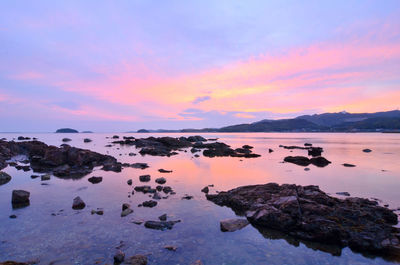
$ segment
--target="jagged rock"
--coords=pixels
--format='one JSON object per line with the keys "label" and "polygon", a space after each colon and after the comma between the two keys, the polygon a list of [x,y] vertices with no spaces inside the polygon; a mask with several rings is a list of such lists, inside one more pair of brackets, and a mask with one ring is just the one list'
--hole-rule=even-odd
{"label": "jagged rock", "polygon": [[219,205],[231,207],[237,214],[246,216],[250,223],[260,228],[274,229],[295,238],[309,242],[320,242],[342,248],[347,246],[356,251],[369,252],[383,255],[400,253],[400,245],[399,241],[400,229],[393,226],[398,223],[397,216],[392,210],[379,206],[377,202],[359,198],[352,198],[340,199],[329,196],[316,186],[304,186],[284,184],[268,183],[270,184],[246,186],[213,195],[206,195],[208,199]]}
{"label": "jagged rock", "polygon": [[220,222],[220,228],[222,232],[233,232],[241,229],[248,225],[249,223],[247,219],[226,219],[221,221]]}
{"label": "jagged rock", "polygon": [[5,172],[1,171],[0,172],[0,185],[3,185],[9,182],[12,178],[10,175]]}
{"label": "jagged rock", "polygon": [[200,191],[205,193],[207,193],[205,194],[209,193],[209,187],[207,186],[205,187]]}
{"label": "jagged rock", "polygon": [[74,198],[73,201],[72,209],[77,210],[79,210],[85,208],[86,205],[82,199],[78,196]]}
{"label": "jagged rock", "polygon": [[166,183],[166,179],[163,177],[159,178],[158,177],[155,181],[156,183],[161,184],[165,184]]}
{"label": "jagged rock", "polygon": [[166,221],[167,219],[167,214],[164,214],[158,217],[160,221]]}
{"label": "jagged rock", "polygon": [[180,222],[180,220],[176,220],[178,221],[146,221],[144,225],[146,228],[159,230],[163,230],[172,229],[175,224]]}
{"label": "jagged rock", "polygon": [[93,184],[97,184],[101,182],[102,182],[102,180],[103,178],[99,176],[93,176],[89,178],[88,177],[88,181],[92,183]]}
{"label": "jagged rock", "polygon": [[20,208],[24,207],[29,206],[30,202],[29,196],[30,198],[30,192],[23,190],[13,190],[12,193],[12,207],[15,208]]}
{"label": "jagged rock", "polygon": [[139,180],[142,182],[146,182],[150,181],[151,177],[150,175],[141,175],[140,177],[139,175]]}
{"label": "jagged rock", "polygon": [[122,211],[123,211],[130,208],[132,206],[130,204],[126,203],[125,202],[122,206]]}

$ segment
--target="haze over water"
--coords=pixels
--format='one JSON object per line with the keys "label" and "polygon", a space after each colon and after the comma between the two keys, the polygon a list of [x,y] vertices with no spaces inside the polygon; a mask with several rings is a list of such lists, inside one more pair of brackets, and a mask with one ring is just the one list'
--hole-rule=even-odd
{"label": "haze over water", "polygon": [[[399,188],[400,165],[398,161],[400,154],[400,134],[387,134],[375,133],[361,134],[339,133],[335,134],[321,133],[233,133],[229,134],[202,134],[207,138],[217,138],[235,148],[247,144],[254,146],[254,152],[263,155],[258,158],[246,159],[227,157],[219,158],[195,157],[189,152],[170,157],[128,156],[130,152],[138,153],[136,148],[120,146],[104,147],[113,140],[108,138],[113,134],[0,134],[0,138],[4,137],[10,140],[21,135],[35,137],[48,144],[59,146],[63,137],[72,138],[71,145],[115,156],[120,162],[147,162],[150,167],[145,170],[126,168],[120,173],[97,170],[79,180],[61,179],[53,176],[46,186],[39,179],[30,179],[31,172],[18,171],[10,166],[3,170],[14,177],[9,183],[0,187],[0,260],[26,260],[39,259],[42,265],[56,260],[61,264],[92,264],[97,261],[101,264],[110,264],[116,247],[123,241],[121,249],[129,255],[138,253],[149,254],[149,264],[188,264],[200,258],[205,264],[391,264],[381,258],[368,258],[344,248],[341,253],[334,249],[335,255],[308,247],[301,243],[297,246],[291,245],[279,235],[269,234],[262,235],[253,225],[232,233],[222,233],[219,228],[219,220],[236,217],[231,209],[218,206],[207,200],[201,190],[205,185],[214,184],[211,193],[228,190],[239,186],[272,182],[305,185],[318,185],[323,191],[339,197],[334,193],[348,191],[351,196],[380,199],[382,205],[389,204],[389,208],[397,209],[400,205]],[[155,186],[154,179],[161,176],[166,178],[168,184],[178,193],[151,208],[135,207],[150,197],[137,192],[128,199],[132,186],[127,185],[127,179],[133,179],[133,186],[140,185],[138,175],[150,174],[152,178],[150,184]],[[302,146],[305,142],[325,148],[323,155],[333,163],[321,169],[310,164],[308,172],[304,167],[282,162],[284,157],[290,155],[305,155],[306,150],[289,150],[278,147],[282,144]],[[171,230],[161,231],[148,229],[130,222],[134,220],[154,220],[166,212],[171,218],[183,220]],[[12,189],[23,189],[31,191],[31,206],[13,211],[10,202]],[[78,211],[71,210],[72,199],[79,195],[87,204],[85,209]],[[124,218],[120,217],[121,205],[126,202],[131,203],[134,213]],[[103,182],[93,185],[86,180],[91,176],[103,176]],[[104,216],[91,215],[91,209],[104,208]],[[162,248],[166,245],[178,245],[178,250],[172,253]],[[149,134],[118,134],[122,136],[147,137]],[[171,174],[160,174],[158,168],[173,170]],[[180,200],[184,194],[194,195],[193,200]],[[343,167],[343,163],[355,164],[354,168]],[[92,143],[83,143],[83,138],[92,138]],[[193,134],[172,134],[173,137],[188,136]],[[10,214],[16,214],[18,219],[8,219]],[[371,153],[361,152],[366,148],[372,149]],[[274,149],[272,153],[267,152],[269,148]]]}

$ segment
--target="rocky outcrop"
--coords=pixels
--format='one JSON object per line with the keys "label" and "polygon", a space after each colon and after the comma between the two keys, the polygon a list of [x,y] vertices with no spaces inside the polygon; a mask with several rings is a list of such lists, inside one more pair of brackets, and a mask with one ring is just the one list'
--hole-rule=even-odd
{"label": "rocky outcrop", "polygon": [[37,141],[20,142],[8,141],[0,141],[0,165],[3,169],[6,165],[5,162],[14,156],[19,155],[26,155],[30,164],[30,168],[27,165],[29,171],[31,167],[34,172],[51,173],[57,177],[68,178],[79,178],[91,173],[94,167],[99,166],[103,166],[102,170],[120,172],[122,167],[120,163],[112,156],[104,155],[88,150],[72,147],[65,144],[60,147],[53,146]]}
{"label": "rocky outcrop", "polygon": [[206,195],[207,199],[219,205],[231,207],[237,215],[245,215],[251,224],[259,228],[276,230],[292,237],[310,242],[320,242],[342,248],[347,246],[356,251],[372,253],[383,255],[400,255],[400,229],[393,226],[398,223],[397,216],[392,210],[379,206],[377,202],[359,198],[352,198],[340,199],[329,196],[316,186],[305,186],[270,183],[269,184],[248,186],[241,187],[214,195]]}

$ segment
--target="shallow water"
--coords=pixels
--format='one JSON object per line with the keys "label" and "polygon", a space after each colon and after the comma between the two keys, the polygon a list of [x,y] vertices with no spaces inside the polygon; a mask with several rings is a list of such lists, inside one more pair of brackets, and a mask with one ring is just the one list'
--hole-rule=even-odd
{"label": "shallow water", "polygon": [[[194,157],[189,152],[170,157],[128,156],[130,152],[138,153],[136,148],[115,146],[108,148],[104,146],[113,140],[105,138],[114,134],[0,134],[0,138],[4,137],[10,140],[19,136],[36,137],[45,143],[60,146],[62,137],[72,138],[70,145],[112,155],[122,162],[146,162],[151,167],[145,170],[126,168],[120,173],[97,170],[79,180],[61,179],[53,176],[46,186],[40,179],[31,179],[32,172],[18,171],[10,167],[3,170],[13,177],[10,182],[0,187],[0,261],[11,260],[25,261],[37,259],[44,264],[110,264],[118,246],[128,255],[147,254],[150,264],[189,264],[199,258],[206,264],[393,264],[395,261],[387,261],[380,257],[365,257],[346,248],[334,254],[319,249],[323,247],[295,242],[271,231],[262,233],[250,225],[241,230],[231,233],[222,233],[219,228],[219,220],[236,217],[233,211],[225,207],[220,207],[208,201],[200,190],[206,185],[215,184],[211,192],[226,190],[243,185],[269,183],[293,183],[301,185],[319,185],[322,190],[334,196],[336,192],[347,191],[353,196],[380,199],[391,208],[400,208],[400,162],[400,134],[300,133],[234,133],[230,134],[201,134],[207,138],[216,138],[237,148],[245,144],[254,145],[254,152],[263,156],[251,159]],[[154,179],[161,176],[168,178],[166,185],[172,186],[177,194],[159,202],[153,209],[136,206],[149,198],[146,194],[137,193],[127,198],[134,185],[140,185],[138,175],[148,174],[152,176],[151,185],[155,186]],[[307,142],[324,148],[323,156],[333,163],[322,169],[311,165],[309,172],[299,166],[282,162],[286,155],[307,155],[305,150],[288,150],[277,147],[281,145],[302,145]],[[168,213],[170,220],[183,220],[171,230],[161,231],[147,229],[142,225],[135,225],[131,220],[158,220],[158,216]],[[14,211],[11,206],[11,192],[16,188],[31,191],[31,206]],[[79,195],[86,203],[86,208],[80,211],[71,210],[72,200]],[[121,219],[121,204],[130,203],[135,212]],[[100,184],[92,184],[86,180],[92,176],[104,176]],[[104,208],[104,216],[91,215],[91,209]],[[164,245],[174,245],[179,248],[175,253],[165,250]],[[118,134],[122,136],[147,137],[150,134]],[[162,174],[158,172],[158,168],[171,169],[174,173]],[[194,200],[180,200],[184,194],[194,195]],[[343,167],[343,163],[356,164],[355,168]],[[93,142],[83,144],[83,138],[91,138]],[[361,152],[365,148],[373,149],[371,153]],[[127,179],[133,179],[133,186],[127,185]],[[16,214],[18,219],[9,219],[10,214]],[[171,134],[176,137],[194,134]],[[272,148],[274,152],[268,154],[268,148]]]}

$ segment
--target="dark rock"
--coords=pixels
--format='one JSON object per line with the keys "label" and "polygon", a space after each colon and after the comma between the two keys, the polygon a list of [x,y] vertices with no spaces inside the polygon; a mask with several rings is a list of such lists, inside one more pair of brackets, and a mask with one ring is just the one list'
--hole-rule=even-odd
{"label": "dark rock", "polygon": [[146,201],[142,203],[142,206],[145,207],[153,208],[154,207],[157,205],[157,201],[149,200],[151,201]]}
{"label": "dark rock", "polygon": [[272,149],[268,149],[269,154],[270,153],[274,152],[274,150]]}
{"label": "dark rock", "polygon": [[25,140],[29,140],[32,138],[28,137],[19,136],[17,139],[21,141]]}
{"label": "dark rock", "polygon": [[209,187],[207,186],[205,187],[200,191],[205,193],[207,193],[205,194],[209,193]]}
{"label": "dark rock", "polygon": [[143,255],[136,255],[134,256],[133,256],[129,258],[125,261],[125,264],[134,265],[147,265],[147,257]]}
{"label": "dark rock", "polygon": [[310,160],[311,164],[312,164],[318,167],[324,167],[330,164],[331,162],[325,158],[323,157],[314,157],[316,158],[311,158]]}
{"label": "dark rock", "polygon": [[133,182],[132,179],[129,179],[127,182],[128,185],[132,185]]}
{"label": "dark rock", "polygon": [[125,253],[124,253],[120,250],[118,250],[116,254],[114,256],[114,263],[115,263],[119,264],[123,262],[125,258]]}
{"label": "dark rock", "polygon": [[28,206],[30,203],[30,198],[29,200],[30,194],[30,192],[23,190],[13,190],[12,195],[12,204],[13,208],[20,208]]}
{"label": "dark rock", "polygon": [[166,183],[166,179],[162,177],[161,178],[157,178],[155,181],[156,183],[161,184],[165,184]]}
{"label": "dark rock", "polygon": [[130,208],[131,207],[130,204],[126,203],[125,202],[122,206],[122,211],[123,211]]}
{"label": "dark rock", "polygon": [[249,223],[247,219],[226,219],[221,221],[220,222],[220,228],[222,232],[233,232],[241,229],[248,225]]}
{"label": "dark rock", "polygon": [[84,141],[84,143],[88,143],[93,141],[92,140],[88,138],[85,138]]}
{"label": "dark rock", "polygon": [[55,132],[58,133],[78,133],[78,131],[74,129],[68,128],[63,128],[59,129]]}
{"label": "dark rock", "polygon": [[148,193],[151,189],[151,187],[147,185],[142,185],[144,186],[137,186],[133,189],[138,192]]}
{"label": "dark rock", "polygon": [[97,184],[101,182],[102,182],[102,180],[103,178],[99,176],[93,176],[89,178],[88,177],[88,181],[92,183],[93,184]]}
{"label": "dark rock", "polygon": [[119,136],[118,135],[114,135],[113,137],[112,135],[112,139],[119,139]]}
{"label": "dark rock", "polygon": [[162,191],[163,190],[163,186],[159,185],[157,186],[156,187],[157,192],[158,191]]}
{"label": "dark rock", "polygon": [[356,167],[356,166],[352,164],[345,163],[341,165],[345,166],[343,167]]}
{"label": "dark rock", "polygon": [[1,171],[0,172],[0,185],[3,185],[9,182],[12,178],[10,175],[5,172]]}
{"label": "dark rock", "polygon": [[147,163],[133,163],[135,164],[131,164],[130,167],[135,168],[141,169],[145,169],[149,167]]}
{"label": "dark rock", "polygon": [[131,152],[132,153],[127,154],[130,156],[136,156],[136,154]]}
{"label": "dark rock", "polygon": [[163,190],[163,192],[167,194],[173,192],[172,188],[169,186],[164,186],[162,190]]}
{"label": "dark rock", "polygon": [[167,219],[167,214],[164,214],[158,217],[160,221],[166,221]]}
{"label": "dark rock", "polygon": [[160,200],[161,198],[160,194],[157,192],[154,193],[152,198],[156,200]]}
{"label": "dark rock", "polygon": [[35,179],[41,177],[38,175],[31,175],[31,179]]}
{"label": "dark rock", "polygon": [[68,142],[73,141],[69,138],[64,138],[63,137],[62,142]]}
{"label": "dark rock", "polygon": [[73,200],[73,202],[72,209],[77,210],[79,210],[85,208],[86,205],[82,199],[78,196],[79,197],[75,197]]}
{"label": "dark rock", "polygon": [[99,210],[92,210],[91,213],[92,215],[96,214],[99,215],[103,215],[104,213],[104,211],[102,210],[97,209]]}
{"label": "dark rock", "polygon": [[309,147],[308,150],[308,155],[311,156],[315,157],[320,156],[321,156],[321,155],[323,151],[324,150],[320,147]]}
{"label": "dark rock", "polygon": [[189,136],[187,139],[187,141],[192,142],[204,142],[208,140],[203,137],[198,135],[196,136]]}
{"label": "dark rock", "polygon": [[180,222],[180,220],[176,220],[178,221],[146,221],[144,225],[147,228],[159,230],[163,230],[172,229],[175,224]]}
{"label": "dark rock", "polygon": [[352,198],[340,199],[329,196],[318,188],[318,186],[279,185],[275,183],[270,184],[246,186],[213,195],[206,195],[208,199],[219,205],[231,207],[237,215],[245,215],[252,225],[260,229],[271,229],[279,231],[291,237],[309,242],[320,242],[342,248],[347,246],[356,251],[386,255],[392,253],[399,253],[400,247],[399,239],[400,229],[393,226],[398,223],[397,216],[393,211],[380,206],[376,201],[359,198]]}
{"label": "dark rock", "polygon": [[149,175],[141,175],[140,177],[139,175],[139,180],[142,182],[149,182],[151,178],[151,176]]}
{"label": "dark rock", "polygon": [[243,145],[242,148],[245,149],[252,149],[255,147],[248,145]]}
{"label": "dark rock", "polygon": [[161,173],[171,173],[174,171],[170,170],[160,169],[158,171]]}
{"label": "dark rock", "polygon": [[16,219],[18,217],[15,215],[10,215],[9,218],[12,219]]}
{"label": "dark rock", "polygon": [[311,143],[305,143],[304,146],[309,147],[313,146],[312,145]]}
{"label": "dark rock", "polygon": [[288,156],[284,158],[285,163],[286,162],[291,163],[302,166],[307,166],[311,163],[309,158],[302,156]]}
{"label": "dark rock", "polygon": [[30,170],[30,166],[17,165],[14,167],[18,170],[22,170],[25,171],[25,172]]}
{"label": "dark rock", "polygon": [[363,152],[368,153],[372,152],[372,150],[370,149],[363,149]]}
{"label": "dark rock", "polygon": [[191,153],[195,153],[201,151],[201,150],[196,148],[192,148],[190,149]]}

